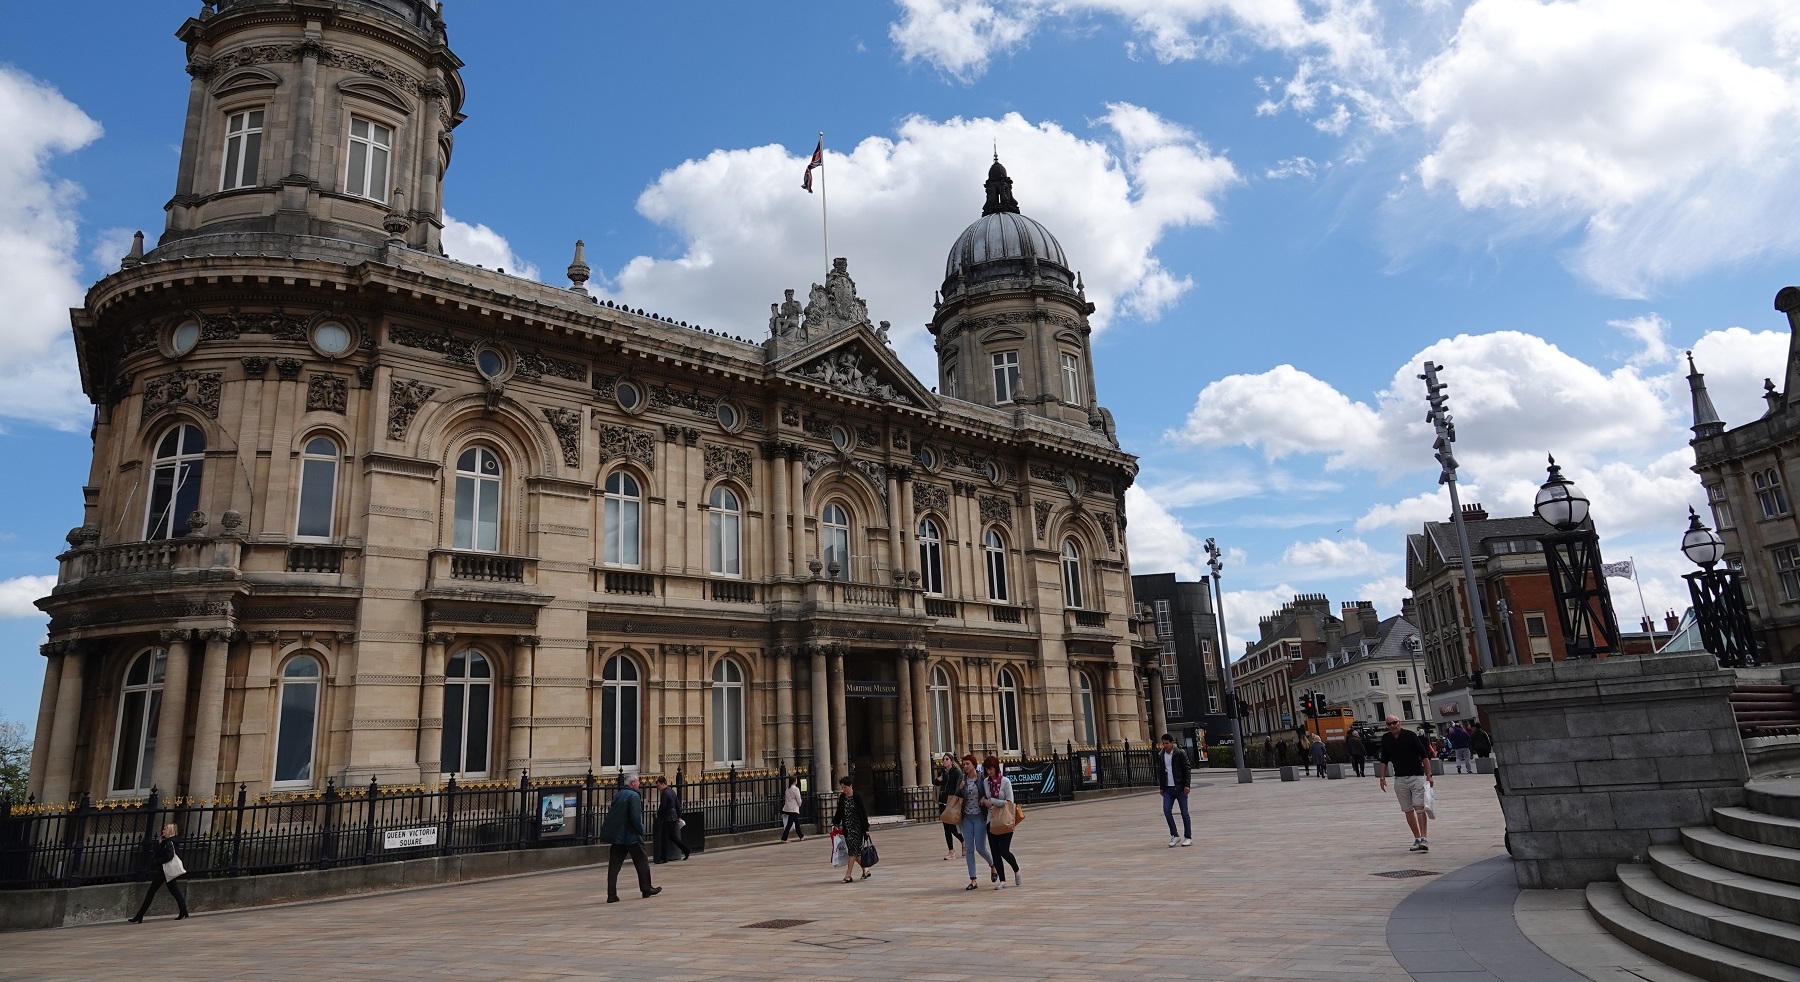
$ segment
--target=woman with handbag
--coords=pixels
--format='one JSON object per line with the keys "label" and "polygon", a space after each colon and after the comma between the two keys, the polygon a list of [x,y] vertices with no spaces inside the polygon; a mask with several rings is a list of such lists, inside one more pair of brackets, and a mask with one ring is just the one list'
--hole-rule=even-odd
{"label": "woman with handbag", "polygon": [[[850,883],[855,880],[869,828],[868,816],[859,797],[855,793],[852,779],[847,776],[840,780],[840,794],[833,820],[834,828],[841,832],[847,852],[848,862],[842,883]],[[872,874],[865,868],[861,874],[861,879],[868,879]]]}
{"label": "woman with handbag", "polygon": [[[961,774],[952,755],[945,753],[938,777],[938,802],[941,811],[947,806],[951,797],[957,796],[961,781]],[[957,854],[956,844],[964,840],[959,825],[951,824],[946,820],[943,824],[947,851],[944,861],[955,858]]]}
{"label": "woman with handbag", "polygon": [[992,864],[997,874],[995,889],[1005,889],[1007,866],[1012,866],[1014,887],[1023,886],[1018,863],[1010,850],[1017,819],[1013,788],[1008,778],[1004,777],[1001,761],[991,754],[984,763],[984,774],[980,782],[981,806],[987,809],[988,842],[992,857]]}
{"label": "woman with handbag", "polygon": [[969,878],[966,890],[977,890],[975,857],[978,853],[990,865],[990,880],[998,881],[988,846],[986,811],[982,802],[982,780],[975,757],[971,754],[962,757],[961,778],[957,794],[961,803],[961,836],[964,841],[964,855],[966,859]]}
{"label": "woman with handbag", "polygon": [[159,888],[165,886],[176,902],[179,912],[176,919],[188,918],[189,914],[184,895],[177,882],[186,871],[175,849],[179,828],[174,822],[163,826],[160,838],[155,847],[155,861],[159,866],[153,871],[150,885],[136,914],[128,920],[132,923],[142,923]]}

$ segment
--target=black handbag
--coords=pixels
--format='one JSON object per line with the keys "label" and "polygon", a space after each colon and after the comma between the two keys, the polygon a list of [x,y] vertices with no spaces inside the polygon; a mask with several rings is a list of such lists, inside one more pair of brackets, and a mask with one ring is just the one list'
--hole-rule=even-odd
{"label": "black handbag", "polygon": [[865,844],[861,852],[859,866],[866,869],[878,864],[879,856],[876,848],[871,838],[865,837]]}

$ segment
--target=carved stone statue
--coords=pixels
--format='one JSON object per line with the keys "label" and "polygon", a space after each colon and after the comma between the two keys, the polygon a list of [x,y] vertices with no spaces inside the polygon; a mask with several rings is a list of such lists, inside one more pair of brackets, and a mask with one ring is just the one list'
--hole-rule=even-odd
{"label": "carved stone statue", "polygon": [[802,316],[802,305],[794,298],[794,289],[786,289],[777,316],[777,325],[776,336],[786,339],[792,339],[800,336]]}
{"label": "carved stone statue", "polygon": [[801,334],[802,340],[825,336],[830,330],[829,324],[830,314],[825,286],[815,283],[811,287],[808,301],[803,310],[803,322]]}
{"label": "carved stone statue", "polygon": [[889,333],[891,325],[889,321],[884,320],[879,322],[879,326],[876,330],[876,335],[883,344],[891,347],[892,343],[889,337]]}
{"label": "carved stone statue", "polygon": [[911,400],[890,384],[884,382],[872,371],[863,369],[860,356],[850,351],[839,351],[834,354],[825,356],[800,371],[799,375],[843,392],[883,400],[910,404]]}
{"label": "carved stone statue", "polygon": [[803,338],[809,340],[824,337],[859,325],[870,326],[866,303],[856,295],[856,287],[847,270],[847,260],[840,258],[835,260],[824,285],[813,284],[804,311]]}

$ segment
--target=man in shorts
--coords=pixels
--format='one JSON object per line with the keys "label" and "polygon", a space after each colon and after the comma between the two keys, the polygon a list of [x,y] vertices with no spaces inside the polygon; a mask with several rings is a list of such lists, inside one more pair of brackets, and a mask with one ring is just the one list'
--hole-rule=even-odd
{"label": "man in shorts", "polygon": [[1423,741],[1416,733],[1402,728],[1397,717],[1391,715],[1386,718],[1386,733],[1381,739],[1377,764],[1380,790],[1386,791],[1389,774],[1395,778],[1394,791],[1414,837],[1411,852],[1428,852],[1427,817],[1425,810],[1426,785],[1431,784],[1429,752]]}

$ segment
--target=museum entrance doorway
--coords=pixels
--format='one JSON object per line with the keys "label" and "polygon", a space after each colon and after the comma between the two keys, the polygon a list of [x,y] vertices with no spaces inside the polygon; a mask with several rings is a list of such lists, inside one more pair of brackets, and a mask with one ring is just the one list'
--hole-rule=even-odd
{"label": "museum entrance doorway", "polygon": [[870,814],[892,815],[906,813],[899,755],[899,687],[893,656],[853,656],[846,658],[845,679],[845,715],[848,756],[857,793],[864,796]]}

